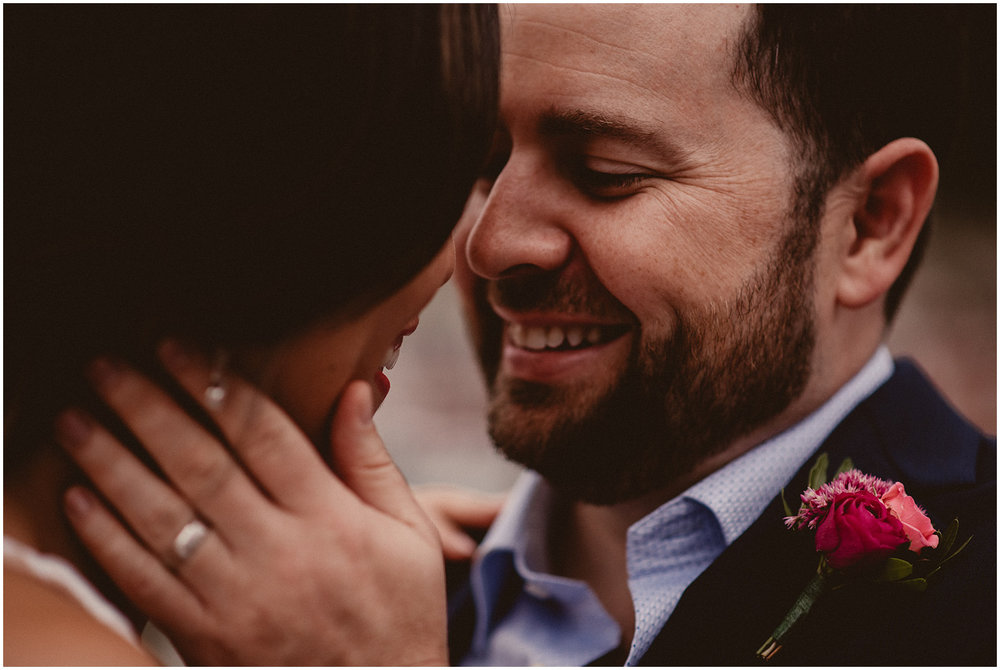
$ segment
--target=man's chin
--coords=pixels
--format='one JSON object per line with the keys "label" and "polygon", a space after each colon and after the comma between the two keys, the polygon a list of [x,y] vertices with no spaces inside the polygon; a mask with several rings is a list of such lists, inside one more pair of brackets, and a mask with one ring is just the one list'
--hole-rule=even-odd
{"label": "man's chin", "polygon": [[525,435],[528,442],[544,443],[550,435],[587,420],[597,412],[608,399],[614,396],[622,377],[610,375],[606,380],[596,379],[560,384],[541,383],[509,376],[500,371],[492,387],[490,409],[491,424],[502,426],[510,432]]}
{"label": "man's chin", "polygon": [[639,444],[649,444],[653,433],[662,431],[657,418],[663,411],[650,411],[640,403],[632,393],[622,391],[621,381],[604,392],[587,385],[572,390],[518,380],[504,380],[492,398],[489,416],[490,434],[499,452],[509,459],[539,473],[565,498],[601,505],[612,504],[640,496],[661,485],[661,478],[645,468],[639,468],[630,454]]}

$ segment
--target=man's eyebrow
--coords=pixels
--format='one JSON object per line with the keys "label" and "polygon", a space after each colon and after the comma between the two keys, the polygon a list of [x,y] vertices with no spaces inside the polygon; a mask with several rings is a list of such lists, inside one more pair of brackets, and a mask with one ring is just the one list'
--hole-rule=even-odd
{"label": "man's eyebrow", "polygon": [[650,149],[662,155],[677,158],[681,158],[683,153],[673,144],[665,141],[655,130],[627,117],[609,115],[602,113],[585,110],[561,110],[552,108],[543,113],[539,121],[539,132],[542,136],[580,138],[605,138],[617,140],[639,148]]}

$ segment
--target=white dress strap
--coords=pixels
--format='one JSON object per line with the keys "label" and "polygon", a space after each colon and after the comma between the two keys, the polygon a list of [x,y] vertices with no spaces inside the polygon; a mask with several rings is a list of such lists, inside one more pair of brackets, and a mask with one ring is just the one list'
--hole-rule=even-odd
{"label": "white dress strap", "polygon": [[118,610],[69,562],[61,557],[43,553],[17,540],[5,535],[3,539],[4,559],[5,565],[13,566],[61,590],[79,602],[82,607],[96,619],[134,645],[138,646],[138,637],[127,618]]}

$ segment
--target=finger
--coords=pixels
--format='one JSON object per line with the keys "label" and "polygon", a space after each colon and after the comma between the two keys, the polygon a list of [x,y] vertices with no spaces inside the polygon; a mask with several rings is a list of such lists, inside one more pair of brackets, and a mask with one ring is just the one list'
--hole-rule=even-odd
{"label": "finger", "polygon": [[371,419],[373,411],[372,390],[365,381],[353,381],[344,388],[338,408],[331,425],[331,451],[334,467],[344,483],[364,502],[389,515],[422,530],[426,527],[426,517],[416,502],[408,485],[388,453]]}
{"label": "finger", "polygon": [[467,560],[471,558],[477,546],[476,542],[471,537],[458,527],[451,524],[446,520],[430,515],[440,536],[443,554],[447,560],[454,561]]}
{"label": "finger", "polygon": [[[59,417],[56,424],[56,438],[119,513],[160,564],[172,566],[181,579],[201,586],[199,593],[212,590],[220,571],[226,570],[231,563],[228,552],[214,531],[188,560],[179,561],[175,547],[181,529],[196,518],[194,511],[175,491],[151,472],[130,452],[98,424],[78,410],[68,410]],[[256,534],[256,523],[245,532]]]}
{"label": "finger", "polygon": [[190,622],[194,626],[203,616],[202,605],[196,596],[154,556],[134,539],[92,493],[81,487],[73,487],[66,493],[65,508],[68,518],[80,539],[108,574],[129,598],[151,618]]}
{"label": "finger", "polygon": [[246,469],[276,503],[290,509],[303,509],[335,493],[339,484],[330,474],[315,447],[286,414],[273,402],[250,384],[233,374],[226,375],[220,396],[213,402],[206,402],[206,390],[215,384],[210,366],[204,357],[185,349],[177,341],[167,340],[157,350],[164,366],[192,397],[199,401],[220,428]]}
{"label": "finger", "polygon": [[[248,508],[264,516],[271,505],[216,437],[190,417],[161,389],[135,370],[121,363],[107,359],[98,359],[88,368],[88,374],[98,393],[109,407],[121,418],[187,501],[204,517],[213,523],[237,534],[254,531],[256,518],[246,513]],[[104,438],[93,443],[94,448],[112,449],[111,442],[115,442],[103,428],[95,425],[95,434]],[[108,467],[130,463],[129,459],[113,459],[108,461]],[[125,486],[125,479],[118,478],[118,486]],[[122,513],[129,511],[127,507],[120,506]],[[113,452],[123,453],[123,447]]]}
{"label": "finger", "polygon": [[82,412],[71,408],[60,415],[56,423],[56,436],[58,441],[108,500],[115,507],[144,543],[161,556],[166,556],[174,537],[180,528],[195,516],[190,504],[152,472],[100,425]]}
{"label": "finger", "polygon": [[487,528],[492,524],[501,509],[506,498],[505,494],[493,494],[450,486],[433,485],[413,489],[417,500],[425,510],[446,518],[456,525],[478,529]]}

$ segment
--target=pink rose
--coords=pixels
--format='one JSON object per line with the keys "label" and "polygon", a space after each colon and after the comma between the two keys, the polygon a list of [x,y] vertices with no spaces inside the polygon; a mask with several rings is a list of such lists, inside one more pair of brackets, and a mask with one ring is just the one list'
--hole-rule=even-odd
{"label": "pink rose", "polygon": [[876,563],[886,558],[908,540],[899,519],[889,513],[885,505],[874,495],[866,491],[840,493],[834,498],[825,516],[817,527],[816,550],[825,553],[829,565],[835,569]]}
{"label": "pink rose", "polygon": [[916,552],[927,546],[934,548],[938,546],[939,539],[929,519],[917,505],[911,496],[906,495],[904,486],[897,482],[882,496],[881,501],[887,508],[892,516],[900,520],[906,535],[910,542],[910,550]]}

